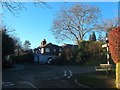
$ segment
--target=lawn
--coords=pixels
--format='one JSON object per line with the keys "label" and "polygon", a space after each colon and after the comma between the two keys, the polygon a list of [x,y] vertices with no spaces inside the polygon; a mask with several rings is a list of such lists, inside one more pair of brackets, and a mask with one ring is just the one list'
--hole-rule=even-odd
{"label": "lawn", "polygon": [[77,78],[76,78],[79,83],[87,86],[93,88],[116,88],[115,83],[115,73],[111,72],[113,73],[109,73],[109,75],[106,75],[106,72],[94,72],[85,74],[79,75],[77,75]]}

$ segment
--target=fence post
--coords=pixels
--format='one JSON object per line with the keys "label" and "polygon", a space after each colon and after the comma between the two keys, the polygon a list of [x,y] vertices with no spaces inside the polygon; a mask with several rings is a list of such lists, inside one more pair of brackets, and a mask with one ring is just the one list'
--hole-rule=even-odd
{"label": "fence post", "polygon": [[120,88],[120,62],[116,63],[116,86],[119,90]]}
{"label": "fence post", "polygon": [[107,37],[106,36],[106,40],[107,48],[106,46],[107,52],[107,64],[110,64],[110,60],[109,51],[109,42]]}

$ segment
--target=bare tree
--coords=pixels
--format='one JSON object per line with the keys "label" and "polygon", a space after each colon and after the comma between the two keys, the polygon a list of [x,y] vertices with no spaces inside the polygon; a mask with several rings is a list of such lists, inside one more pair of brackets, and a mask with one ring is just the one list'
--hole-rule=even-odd
{"label": "bare tree", "polygon": [[6,8],[7,9],[14,15],[18,14],[21,10],[25,9],[24,5],[20,2],[3,2],[5,1],[1,2],[0,3],[3,9]]}
{"label": "bare tree", "polygon": [[29,50],[31,46],[31,43],[27,40],[25,40],[24,44],[24,48],[25,50]]}
{"label": "bare tree", "polygon": [[107,36],[108,38],[108,33],[114,28],[115,28],[119,25],[119,21],[120,19],[118,18],[114,18],[110,19],[106,18],[107,19],[102,19],[101,24],[99,24],[99,28],[102,29],[98,31],[101,31],[99,33],[103,32],[107,34],[101,35],[102,36],[102,40],[105,41],[106,41]]}
{"label": "bare tree", "polygon": [[[14,15],[17,16],[15,15],[19,14],[20,11],[24,9],[26,9],[26,8],[23,2],[19,2],[20,1],[18,0],[18,2],[13,2],[11,0],[7,0],[7,3],[6,0],[2,0],[1,2],[0,0],[0,4],[2,8],[6,8],[8,10]],[[33,0],[33,4],[38,7],[42,7],[42,9],[44,5],[46,7],[49,8],[51,7],[45,2],[43,2],[43,0]]]}
{"label": "bare tree", "polygon": [[104,19],[102,20],[101,29],[105,31],[104,32],[108,33],[110,30],[118,26],[118,18],[115,18],[111,19]]}
{"label": "bare tree", "polygon": [[87,34],[85,33],[91,32],[91,31],[99,29],[98,26],[99,23],[98,22],[101,16],[101,12],[99,8],[95,6],[88,5],[82,4],[73,4],[75,5],[71,5],[73,6],[69,8],[65,7],[67,8],[61,8],[61,9],[57,14],[57,15],[54,19],[52,28],[51,29],[52,32],[55,37],[58,41],[68,40],[68,39],[73,41],[74,42],[76,41],[77,44],[79,44],[79,42],[83,40],[85,35]]}

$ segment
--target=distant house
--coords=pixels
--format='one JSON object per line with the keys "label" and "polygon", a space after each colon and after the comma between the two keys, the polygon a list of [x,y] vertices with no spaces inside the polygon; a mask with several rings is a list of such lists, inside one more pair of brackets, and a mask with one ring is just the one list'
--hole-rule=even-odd
{"label": "distant house", "polygon": [[73,56],[73,52],[77,47],[78,49],[78,45],[69,44],[65,44],[61,47],[63,47],[63,51],[65,55],[67,60],[70,60]]}
{"label": "distant house", "polygon": [[53,59],[57,56],[59,56],[60,55],[62,51],[62,47],[54,44],[50,43],[47,44],[46,40],[44,39],[41,43],[41,45],[35,49],[34,50],[34,56],[35,54],[34,60],[35,62],[39,62],[39,63],[43,64],[47,63],[48,60]]}
{"label": "distant house", "polygon": [[62,51],[62,47],[51,43],[49,43],[45,45],[40,47],[41,51],[41,54],[44,55],[54,55],[58,56]]}
{"label": "distant house", "polygon": [[14,55],[17,56],[26,54],[27,52],[20,47],[17,47],[14,51]]}
{"label": "distant house", "polygon": [[62,47],[65,49],[71,49],[78,48],[78,45],[68,44],[64,44]]}
{"label": "distant house", "polygon": [[60,46],[50,43],[47,44],[46,40],[45,39],[40,43],[42,44],[38,47],[34,49],[34,56],[35,54],[34,61],[36,62],[40,62],[38,63],[44,64],[50,59],[54,59],[56,57],[61,55],[61,54],[64,50],[68,50],[69,49],[70,50],[75,47],[77,47],[77,45],[65,44],[62,46]]}

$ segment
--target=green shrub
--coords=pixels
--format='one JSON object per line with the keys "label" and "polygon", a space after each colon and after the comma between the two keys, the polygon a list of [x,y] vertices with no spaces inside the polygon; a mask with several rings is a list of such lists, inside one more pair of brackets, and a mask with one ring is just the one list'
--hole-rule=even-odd
{"label": "green shrub", "polygon": [[23,54],[25,55],[15,56],[13,58],[14,63],[23,63],[24,62],[29,63],[33,63],[34,57],[34,55],[32,54]]}
{"label": "green shrub", "polygon": [[79,45],[79,47],[77,48],[73,48],[69,50],[67,49],[62,52],[61,56],[57,57],[54,62],[53,64],[57,64],[72,65],[76,65],[74,64],[78,65],[82,65],[80,64],[85,65],[99,65],[101,63],[105,63],[107,62],[106,58],[106,49],[104,50],[103,48],[102,50],[102,45],[103,43],[95,41],[82,41]]}

